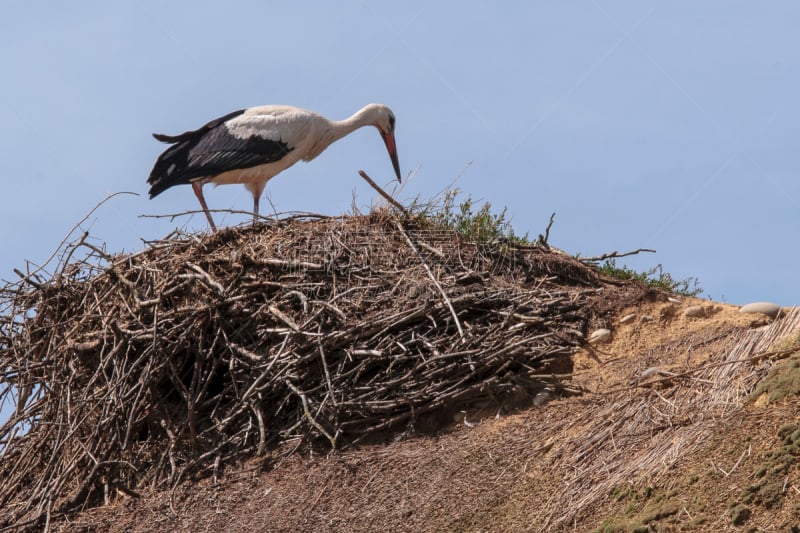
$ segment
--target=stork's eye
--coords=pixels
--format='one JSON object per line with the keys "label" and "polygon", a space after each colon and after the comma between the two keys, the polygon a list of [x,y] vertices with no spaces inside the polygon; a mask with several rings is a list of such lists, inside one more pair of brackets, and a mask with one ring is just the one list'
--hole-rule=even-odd
{"label": "stork's eye", "polygon": [[392,115],[390,115],[388,121],[389,119],[389,131],[393,131],[395,126],[395,117]]}

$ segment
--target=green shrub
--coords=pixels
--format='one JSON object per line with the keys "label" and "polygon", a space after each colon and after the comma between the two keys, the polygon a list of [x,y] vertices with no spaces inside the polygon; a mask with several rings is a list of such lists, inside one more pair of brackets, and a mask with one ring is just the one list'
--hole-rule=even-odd
{"label": "green shrub", "polygon": [[626,266],[618,267],[614,258],[606,259],[599,267],[602,272],[607,275],[622,279],[626,279],[635,280],[654,288],[665,290],[679,295],[693,297],[697,296],[703,292],[699,285],[698,278],[690,277],[682,280],[677,280],[668,273],[664,272],[661,263],[646,272],[638,272]]}
{"label": "green shrub", "polygon": [[507,214],[507,208],[503,208],[499,213],[493,213],[491,204],[487,201],[480,206],[469,196],[459,202],[460,191],[457,189],[449,189],[442,194],[440,204],[435,201],[425,204],[413,203],[411,210],[417,217],[426,221],[436,227],[454,231],[467,241],[484,244],[488,244],[499,240],[515,244],[530,244],[527,234],[523,236],[516,235]]}

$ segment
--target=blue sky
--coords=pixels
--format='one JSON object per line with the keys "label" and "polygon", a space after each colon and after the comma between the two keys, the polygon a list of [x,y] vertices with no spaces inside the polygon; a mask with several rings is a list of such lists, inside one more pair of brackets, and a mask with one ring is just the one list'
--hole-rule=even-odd
{"label": "blue sky", "polygon": [[[190,187],[176,187],[149,201],[145,179],[163,146],[149,135],[153,132],[178,134],[238,108],[271,103],[299,105],[341,120],[371,101],[388,104],[398,117],[397,138],[402,172],[416,171],[399,198],[430,197],[452,183],[476,199],[507,207],[518,233],[543,233],[551,212],[557,212],[550,243],[583,256],[648,247],[659,252],[622,261],[642,270],[660,263],[676,277],[697,276],[708,297],[736,304],[765,299],[784,305],[800,304],[797,234],[800,226],[800,35],[800,2],[782,1],[763,3],[720,1],[504,2],[500,8],[484,2],[343,2],[47,2],[5,3],[0,18],[0,98],[3,207],[0,211],[0,278],[15,279],[12,269],[47,258],[74,224],[110,192],[131,191],[140,194],[114,197],[82,225],[111,252],[140,250],[144,239],[160,238],[176,227],[206,232],[205,217],[145,220],[138,215],[176,213],[198,208]],[[382,184],[391,181],[392,168],[378,134],[370,127],[341,140],[313,162],[288,169],[269,184],[266,192],[278,211],[305,211],[336,215],[371,203],[376,195],[356,174],[362,168]],[[240,186],[205,187],[210,208],[251,209],[251,195]],[[218,225],[237,224],[246,217],[216,215]]]}

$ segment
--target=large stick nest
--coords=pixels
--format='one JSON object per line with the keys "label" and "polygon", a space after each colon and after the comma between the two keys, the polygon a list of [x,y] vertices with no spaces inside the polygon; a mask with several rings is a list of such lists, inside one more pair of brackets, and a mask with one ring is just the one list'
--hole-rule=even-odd
{"label": "large stick nest", "polygon": [[106,500],[116,491],[132,494],[144,487],[159,488],[190,475],[206,475],[226,464],[299,446],[340,447],[437,424],[456,411],[480,402],[502,408],[524,403],[545,387],[565,390],[553,375],[569,373],[574,347],[581,345],[590,322],[602,316],[605,301],[616,288],[600,281],[596,271],[564,255],[544,249],[478,245],[380,212],[364,217],[293,220],[251,228],[233,228],[211,236],[180,235],[152,243],[141,254],[108,256],[84,239],[70,246],[56,274],[32,276],[4,287],[0,323],[0,391],[3,402],[11,401],[16,410],[0,431],[0,525],[40,525],[55,515]]}

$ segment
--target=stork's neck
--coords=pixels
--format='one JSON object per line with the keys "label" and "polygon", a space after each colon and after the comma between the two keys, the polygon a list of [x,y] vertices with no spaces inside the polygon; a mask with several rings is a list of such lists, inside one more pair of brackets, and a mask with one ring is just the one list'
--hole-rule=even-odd
{"label": "stork's neck", "polygon": [[315,158],[331,144],[347,135],[355,130],[367,125],[372,125],[375,121],[374,112],[369,104],[348,118],[340,121],[332,121],[324,118],[326,125],[309,148],[307,154],[303,159],[309,161]]}
{"label": "stork's neck", "polygon": [[332,130],[335,136],[334,140],[338,140],[361,127],[374,124],[375,120],[372,110],[372,105],[368,105],[358,111],[348,118],[340,121],[332,121]]}

